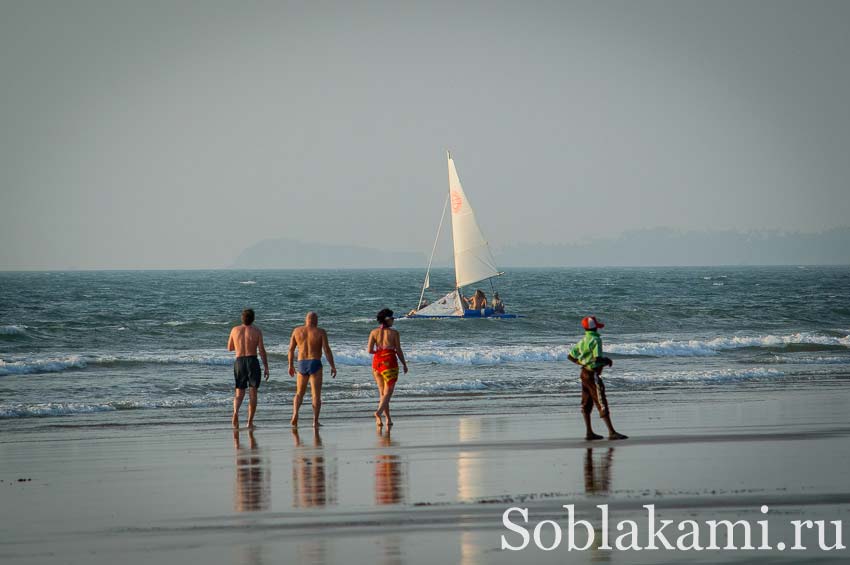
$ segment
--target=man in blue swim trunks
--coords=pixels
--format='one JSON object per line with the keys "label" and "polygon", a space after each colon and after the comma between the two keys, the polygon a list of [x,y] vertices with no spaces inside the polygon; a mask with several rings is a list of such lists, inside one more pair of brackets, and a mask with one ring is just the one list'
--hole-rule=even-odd
{"label": "man in blue swim trunks", "polygon": [[261,330],[253,325],[255,314],[253,309],[245,309],[242,313],[242,325],[232,328],[228,341],[228,351],[235,351],[236,357],[234,364],[235,391],[232,420],[232,427],[239,428],[238,413],[244,398],[246,387],[249,391],[248,428],[253,429],[253,422],[257,404],[257,392],[260,385],[260,365],[257,356],[258,350],[262,359],[266,382],[269,377],[268,357],[265,349]]}
{"label": "man in blue swim trunks", "polygon": [[[293,428],[298,426],[298,413],[306,391],[308,382],[310,383],[313,412],[313,427],[319,427],[319,415],[321,407],[321,391],[323,374],[322,357],[323,352],[331,368],[332,379],[337,373],[333,357],[325,330],[317,326],[319,316],[314,312],[308,312],[305,319],[305,325],[298,327],[293,330],[289,346],[289,375],[295,377],[297,372],[297,383],[296,394],[293,401],[293,415],[291,421]],[[298,352],[297,371],[295,362],[295,352],[296,348]]]}

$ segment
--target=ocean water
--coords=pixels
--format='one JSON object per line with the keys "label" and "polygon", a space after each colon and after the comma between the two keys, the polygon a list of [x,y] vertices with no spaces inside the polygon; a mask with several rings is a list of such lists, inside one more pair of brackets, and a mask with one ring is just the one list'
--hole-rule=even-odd
{"label": "ocean water", "polygon": [[[393,403],[396,416],[523,412],[536,409],[575,412],[580,390],[577,368],[566,360],[569,347],[581,337],[580,318],[591,313],[605,321],[604,346],[616,364],[604,373],[613,409],[629,409],[657,402],[693,402],[739,394],[763,394],[776,389],[850,386],[850,267],[729,267],[721,268],[514,269],[494,282],[509,310],[524,317],[514,320],[396,320],[412,372],[401,377]],[[228,334],[244,307],[254,307],[270,356],[272,380],[261,385],[258,421],[283,422],[289,415],[294,384],[286,372],[289,334],[312,309],[328,332],[340,375],[335,379],[325,378],[323,420],[368,417],[378,399],[365,346],[377,310],[389,306],[400,316],[416,304],[423,274],[421,270],[273,271],[161,271],[0,273],[0,422],[4,429],[22,431],[59,427],[227,424],[233,391],[232,356],[225,348]],[[452,272],[447,269],[432,272],[432,300],[451,288]],[[480,286],[490,296],[489,283]]]}

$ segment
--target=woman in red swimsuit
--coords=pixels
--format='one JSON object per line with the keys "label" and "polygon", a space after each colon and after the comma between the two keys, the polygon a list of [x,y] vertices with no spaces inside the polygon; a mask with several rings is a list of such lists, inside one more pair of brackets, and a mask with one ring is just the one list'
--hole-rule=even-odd
{"label": "woman in red swimsuit", "polygon": [[384,426],[380,415],[385,414],[387,427],[391,427],[393,423],[390,415],[389,404],[399,373],[398,361],[401,361],[405,375],[408,369],[400,343],[399,333],[391,327],[394,321],[392,310],[386,308],[379,311],[376,318],[381,325],[370,333],[367,348],[368,352],[374,356],[372,365],[373,373],[380,395],[379,406],[374,414],[377,426]]}

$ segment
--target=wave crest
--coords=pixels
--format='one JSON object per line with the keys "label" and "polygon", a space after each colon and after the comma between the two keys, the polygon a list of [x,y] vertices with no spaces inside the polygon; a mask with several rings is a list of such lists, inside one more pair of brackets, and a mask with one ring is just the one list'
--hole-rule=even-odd
{"label": "wave crest", "polygon": [[0,376],[12,374],[26,374],[41,373],[58,372],[70,369],[87,367],[87,362],[85,358],[76,355],[63,358],[50,358],[20,361],[14,361],[8,362],[0,360]]}
{"label": "wave crest", "polygon": [[[604,352],[616,355],[647,357],[688,357],[713,356],[728,350],[747,348],[780,348],[786,351],[850,348],[850,335],[842,337],[797,333],[783,336],[738,336],[701,340],[668,340],[606,344]],[[104,365],[140,364],[228,366],[233,362],[233,354],[218,350],[139,352],[110,355],[77,355],[16,359],[0,361],[0,375],[46,373]],[[409,347],[406,351],[406,357],[410,364],[458,365],[463,366],[494,366],[515,363],[545,363],[566,362],[571,347],[564,345],[547,346],[539,345],[509,346],[464,346],[448,345],[437,342],[427,342]],[[334,347],[334,358],[340,366],[371,366],[371,357],[362,346],[342,345]],[[267,348],[274,362],[286,362],[287,347],[281,345]],[[850,362],[844,359],[824,362],[829,363]]]}
{"label": "wave crest", "polygon": [[837,347],[850,347],[850,335],[839,337],[826,336],[807,333],[797,333],[784,336],[738,336],[717,338],[706,340],[664,340],[656,342],[614,344],[606,345],[605,350],[611,353],[627,355],[665,357],[688,356],[703,356],[714,355],[723,350],[764,347],[787,347],[795,345],[803,345]]}

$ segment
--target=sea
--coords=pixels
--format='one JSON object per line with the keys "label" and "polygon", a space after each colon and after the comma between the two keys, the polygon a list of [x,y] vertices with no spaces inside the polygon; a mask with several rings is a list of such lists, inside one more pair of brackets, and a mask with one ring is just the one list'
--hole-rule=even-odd
{"label": "sea", "polygon": [[[850,385],[850,267],[791,267],[611,268],[513,269],[500,278],[479,285],[489,298],[495,288],[516,319],[402,319],[417,303],[423,279],[423,270],[275,270],[0,272],[0,429],[23,432],[106,426],[228,426],[233,396],[232,354],[226,350],[228,335],[244,307],[254,308],[270,357],[271,379],[261,385],[257,424],[285,424],[290,416],[295,381],[287,374],[287,350],[291,332],[312,309],[327,332],[339,373],[334,380],[326,369],[322,416],[324,423],[370,418],[378,400],[365,343],[380,308],[392,308],[411,371],[400,378],[392,404],[395,419],[412,415],[424,417],[475,414],[525,414],[535,411],[577,414],[580,391],[578,368],[566,359],[571,346],[582,337],[581,318],[593,314],[604,322],[604,349],[615,363],[604,375],[612,410],[645,410],[650,406],[768,396],[774,391],[844,388]],[[432,301],[453,288],[453,270],[436,269],[427,294]],[[311,414],[307,396],[304,415]]]}

